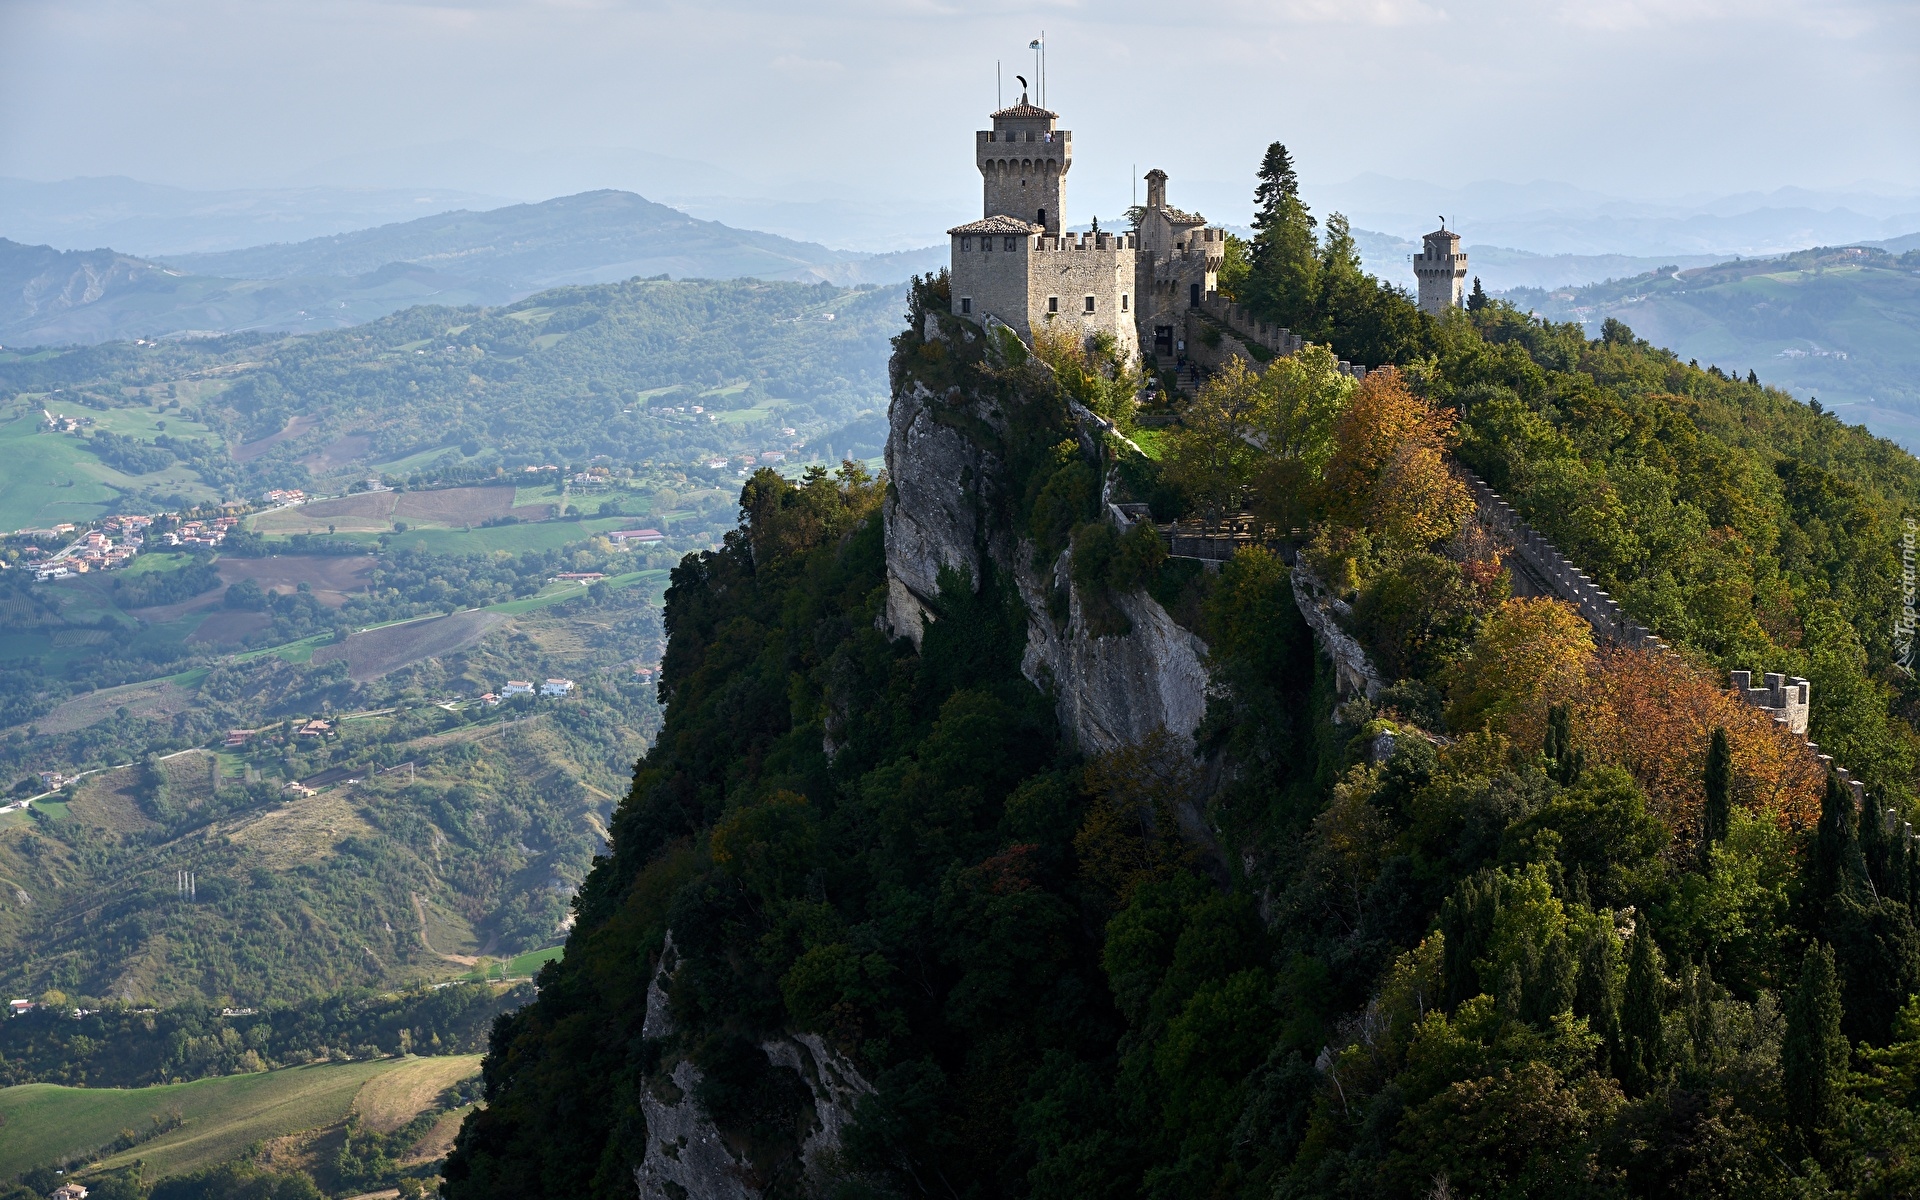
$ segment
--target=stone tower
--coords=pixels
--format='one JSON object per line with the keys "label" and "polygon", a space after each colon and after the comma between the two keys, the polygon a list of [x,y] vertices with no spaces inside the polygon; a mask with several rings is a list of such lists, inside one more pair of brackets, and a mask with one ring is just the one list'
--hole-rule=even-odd
{"label": "stone tower", "polygon": [[1026,340],[1045,330],[1081,338],[1110,337],[1124,359],[1138,357],[1136,296],[1138,234],[1106,232],[1063,233],[1064,177],[1071,164],[1071,134],[1054,128],[1056,114],[1029,104],[1024,95],[1020,103],[992,114],[993,129],[976,132],[976,161],[984,180],[983,218],[949,229],[952,313],[980,324],[996,319]]}
{"label": "stone tower", "polygon": [[1461,307],[1464,296],[1464,281],[1468,272],[1467,256],[1460,251],[1460,235],[1446,229],[1443,224],[1441,229],[1424,235],[1424,251],[1413,259],[1413,264],[1418,284],[1418,307],[1436,317],[1447,309]]}
{"label": "stone tower", "polygon": [[1024,93],[1019,104],[992,113],[993,129],[976,132],[976,160],[984,182],[983,217],[1008,216],[1043,227],[1046,234],[1057,237],[1062,229],[1065,177],[1072,160],[1071,132],[1054,129],[1057,114],[1029,103]]}

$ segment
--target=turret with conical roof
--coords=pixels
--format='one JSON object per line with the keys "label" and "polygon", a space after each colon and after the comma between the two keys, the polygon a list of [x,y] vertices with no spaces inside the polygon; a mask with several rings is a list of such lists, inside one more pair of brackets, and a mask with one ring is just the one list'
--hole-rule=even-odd
{"label": "turret with conical roof", "polygon": [[976,133],[976,159],[984,181],[983,217],[1010,216],[1044,227],[1047,234],[1058,237],[1062,229],[1065,177],[1072,160],[1071,132],[1055,129],[1058,114],[1031,104],[1024,93],[1019,103],[992,113],[993,128]]}

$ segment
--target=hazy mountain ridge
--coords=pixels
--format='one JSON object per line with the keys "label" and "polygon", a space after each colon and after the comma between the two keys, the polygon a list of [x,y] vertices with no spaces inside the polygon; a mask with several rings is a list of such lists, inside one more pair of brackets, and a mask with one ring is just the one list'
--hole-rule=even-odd
{"label": "hazy mountain ridge", "polygon": [[[175,256],[170,261],[181,268],[212,275],[267,278],[306,274],[359,274],[390,262],[404,261],[466,273],[481,272],[531,287],[598,282],[659,273],[727,278],[744,276],[843,283],[895,282],[913,272],[887,273],[886,280],[867,278],[862,266],[878,257],[700,220],[629,192],[603,190],[480,212],[460,211],[292,244],[276,244],[216,254]],[[884,257],[893,264],[931,250]]]}
{"label": "hazy mountain ridge", "polygon": [[0,235],[28,243],[44,242],[61,249],[88,249],[111,245],[138,257],[225,250],[272,241],[293,241],[459,208],[482,209],[514,203],[513,197],[444,187],[313,186],[199,190],[152,183],[121,176],[75,178],[52,182],[0,177]]}
{"label": "hazy mountain ridge", "polygon": [[549,287],[658,276],[835,283],[839,286],[896,283],[944,264],[945,247],[881,254],[843,251],[694,218],[631,193],[603,191],[480,212],[464,210],[342,234],[213,254],[176,256],[164,263],[108,250],[64,251],[0,240],[0,342],[12,345],[92,343],[121,338],[244,331],[307,332],[361,324],[415,304],[498,305]]}

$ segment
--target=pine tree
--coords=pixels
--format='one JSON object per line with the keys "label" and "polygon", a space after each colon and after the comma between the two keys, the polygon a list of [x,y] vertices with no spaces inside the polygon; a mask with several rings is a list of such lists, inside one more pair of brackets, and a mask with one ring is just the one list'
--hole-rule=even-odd
{"label": "pine tree", "polygon": [[1469,311],[1477,312],[1489,306],[1491,301],[1484,291],[1480,277],[1476,275],[1473,279],[1472,288],[1468,298],[1466,306]]}
{"label": "pine tree", "polygon": [[1759,382],[1757,378],[1757,374],[1754,370],[1750,369],[1747,379],[1747,383],[1751,385],[1758,386]]}
{"label": "pine tree", "polygon": [[1800,980],[1787,1004],[1787,1027],[1782,1046],[1782,1077],[1789,1119],[1810,1143],[1816,1141],[1819,1129],[1831,1122],[1839,1083],[1849,1061],[1849,1047],[1841,1028],[1843,1014],[1832,950],[1817,942],[1804,957]]}
{"label": "pine tree", "polygon": [[1555,1017],[1572,1008],[1577,988],[1576,969],[1565,934],[1555,933],[1549,941],[1524,989],[1522,1015],[1531,1024],[1544,1027]]}
{"label": "pine tree", "polygon": [[1709,868],[1711,847],[1725,840],[1730,829],[1732,773],[1730,749],[1725,727],[1715,727],[1711,737],[1704,773],[1705,803],[1703,809],[1703,824],[1700,848],[1700,864],[1703,871]]}
{"label": "pine tree", "polygon": [[1251,248],[1245,302],[1274,322],[1304,333],[1312,333],[1318,317],[1320,260],[1314,219],[1299,198],[1297,176],[1289,153],[1280,142],[1270,144],[1259,170],[1255,196],[1256,211],[1253,222],[1256,232]]}
{"label": "pine tree", "polygon": [[1548,761],[1548,775],[1563,787],[1571,787],[1578,781],[1584,769],[1585,753],[1574,747],[1572,740],[1570,710],[1567,705],[1560,704],[1549,707],[1544,753]]}
{"label": "pine tree", "polygon": [[1663,1026],[1666,981],[1662,971],[1660,952],[1643,917],[1633,940],[1620,1014],[1621,1038],[1626,1068],[1622,1081],[1631,1093],[1643,1093],[1660,1077],[1667,1060]]}
{"label": "pine tree", "polygon": [[1283,144],[1276,141],[1269,146],[1257,174],[1259,180],[1255,193],[1256,212],[1251,222],[1255,231],[1265,231],[1284,216],[1288,202],[1298,200],[1298,184],[1296,172],[1289,152]]}

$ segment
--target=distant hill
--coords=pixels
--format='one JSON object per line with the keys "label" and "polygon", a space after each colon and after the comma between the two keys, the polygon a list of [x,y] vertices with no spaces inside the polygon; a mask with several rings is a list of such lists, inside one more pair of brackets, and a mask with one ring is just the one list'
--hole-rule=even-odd
{"label": "distant hill", "polygon": [[422,266],[395,262],[360,275],[251,280],[199,276],[111,250],[63,251],[0,239],[0,345],[90,344],[125,338],[248,331],[300,332],[353,326],[418,303],[462,305],[504,303],[524,291],[501,281],[456,278]]}
{"label": "distant hill", "polygon": [[599,191],[481,212],[464,210],[337,235],[216,253],[171,256],[164,262],[109,250],[61,250],[0,239],[0,346],[89,344],[118,339],[253,332],[310,332],[354,326],[418,304],[459,306],[503,304],[548,287],[651,277],[772,280],[847,285],[899,283],[944,264],[944,246],[885,254],[845,251],[697,219],[629,192]]}
{"label": "distant hill", "polygon": [[481,209],[512,203],[511,197],[437,187],[321,186],[251,189],[198,190],[161,185],[119,176],[75,178],[52,182],[0,177],[0,236],[29,243],[46,243],[60,249],[89,249],[109,245],[139,256],[224,250],[274,241],[292,241],[460,208]]}
{"label": "distant hill", "polygon": [[[1637,335],[1705,365],[1718,365],[1743,376],[1753,369],[1763,382],[1789,388],[1802,397],[1816,397],[1847,419],[1913,449],[1920,449],[1920,248],[1898,255],[1875,246],[1813,249],[1773,258],[1739,260],[1686,270],[1670,265],[1625,279],[1573,289],[1514,289],[1506,297],[1553,319],[1581,321],[1594,336],[1608,317],[1628,323]],[[1898,238],[1888,244],[1909,246],[1920,238]]]}
{"label": "distant hill", "polygon": [[845,251],[701,220],[629,192],[602,190],[480,212],[456,211],[351,233],[214,254],[171,256],[172,266],[198,274],[256,279],[317,275],[357,275],[394,262],[406,262],[457,275],[497,278],[527,289],[564,284],[605,282],[640,276],[771,279],[851,284],[900,282],[944,259],[944,246],[887,255]]}

